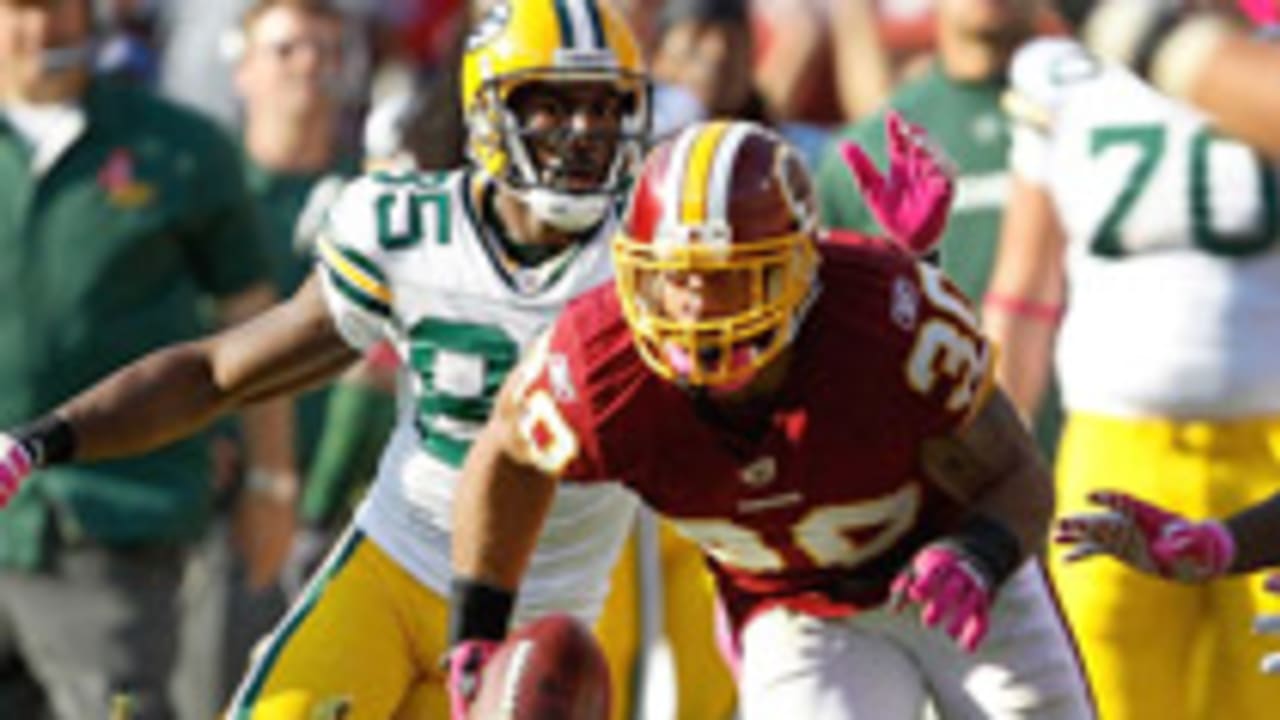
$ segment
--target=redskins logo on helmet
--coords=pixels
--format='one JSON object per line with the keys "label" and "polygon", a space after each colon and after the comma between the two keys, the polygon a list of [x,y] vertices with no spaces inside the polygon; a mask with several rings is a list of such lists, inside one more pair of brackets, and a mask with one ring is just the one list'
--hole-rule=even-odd
{"label": "redskins logo on helmet", "polygon": [[624,224],[613,244],[617,287],[625,315],[642,358],[660,376],[686,384],[730,391],[745,385],[792,340],[816,287],[818,212],[813,182],[797,153],[773,132],[750,122],[715,122],[695,125],[656,147],[648,156],[639,177]]}
{"label": "redskins logo on helmet", "polygon": [[[470,35],[462,63],[462,104],[468,127],[468,154],[473,162],[490,177],[516,191],[540,218],[569,231],[584,229],[598,222],[624,188],[646,142],[650,120],[649,85],[638,44],[622,16],[605,0],[519,0],[496,3]],[[623,114],[609,165],[595,188],[561,187],[545,182],[529,137],[511,104],[512,94],[531,83],[576,83],[608,83],[623,99]]]}

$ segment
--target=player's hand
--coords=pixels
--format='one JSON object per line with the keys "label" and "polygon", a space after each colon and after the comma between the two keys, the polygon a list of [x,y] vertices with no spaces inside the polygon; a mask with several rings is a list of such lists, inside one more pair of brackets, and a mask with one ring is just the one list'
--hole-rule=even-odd
{"label": "player's hand", "polygon": [[1187,582],[1198,582],[1222,575],[1231,565],[1235,552],[1235,544],[1230,532],[1218,521],[1192,522],[1177,514],[1124,493],[1101,490],[1088,496],[1090,502],[1101,507],[1101,511],[1065,516],[1056,523],[1055,542],[1070,547],[1064,560],[1072,562],[1100,554],[1109,555],[1134,568],[1156,576]]}
{"label": "player's hand", "polygon": [[12,436],[6,433],[0,433],[0,508],[5,507],[20,487],[22,482],[32,472],[33,464],[30,454],[24,446]]}
{"label": "player's hand", "polygon": [[979,563],[962,550],[943,541],[930,544],[918,551],[907,568],[893,581],[891,588],[890,607],[898,612],[910,605],[921,605],[921,621],[927,627],[940,626],[966,652],[974,653],[988,631],[990,607],[993,601],[992,582]]}
{"label": "player's hand", "polygon": [[446,658],[448,675],[447,684],[450,706],[451,720],[467,720],[471,705],[478,694],[483,668],[496,652],[501,644],[490,640],[464,640],[451,649]]}
{"label": "player's hand", "polygon": [[954,190],[954,170],[943,152],[934,146],[921,128],[908,122],[895,112],[889,111],[886,117],[886,130],[889,158],[888,172],[883,176],[862,148],[852,143],[841,143],[840,151],[858,184],[870,211],[890,238],[917,256],[924,256],[937,246],[946,222]]}
{"label": "player's hand", "polygon": [[[1254,620],[1254,631],[1259,634],[1274,635],[1280,635],[1280,614],[1262,614]],[[1260,663],[1261,671],[1266,674],[1275,675],[1280,675],[1280,652],[1265,654]],[[1264,589],[1271,593],[1280,595],[1280,573],[1272,573],[1264,580]]]}

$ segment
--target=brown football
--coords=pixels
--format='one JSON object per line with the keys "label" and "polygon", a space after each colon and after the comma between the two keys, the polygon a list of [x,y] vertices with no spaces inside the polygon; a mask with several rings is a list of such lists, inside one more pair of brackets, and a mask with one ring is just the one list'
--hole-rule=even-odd
{"label": "brown football", "polygon": [[602,650],[588,627],[570,616],[559,614],[544,617],[526,625],[507,638],[484,668],[480,687],[470,713],[471,720],[605,720],[609,715],[611,690],[607,662]]}

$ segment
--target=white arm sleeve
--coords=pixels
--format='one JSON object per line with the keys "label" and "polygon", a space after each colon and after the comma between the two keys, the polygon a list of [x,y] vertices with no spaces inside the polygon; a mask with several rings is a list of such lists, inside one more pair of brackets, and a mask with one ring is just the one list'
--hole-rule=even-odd
{"label": "white arm sleeve", "polygon": [[360,351],[391,335],[389,330],[393,322],[394,302],[385,266],[386,258],[379,237],[377,202],[380,193],[378,183],[370,178],[361,178],[348,184],[331,208],[316,244],[317,267],[322,276],[325,298],[334,323],[348,343]]}

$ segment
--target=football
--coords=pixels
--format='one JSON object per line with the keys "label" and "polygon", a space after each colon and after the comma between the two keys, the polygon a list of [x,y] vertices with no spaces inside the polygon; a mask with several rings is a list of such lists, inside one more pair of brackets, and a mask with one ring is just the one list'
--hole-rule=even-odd
{"label": "football", "polygon": [[526,625],[507,638],[484,668],[481,683],[470,713],[471,720],[605,720],[609,714],[611,689],[607,662],[602,650],[588,627],[570,616],[559,614],[544,617]]}

